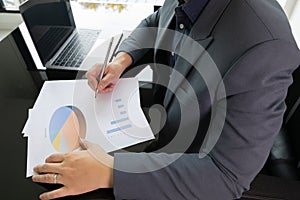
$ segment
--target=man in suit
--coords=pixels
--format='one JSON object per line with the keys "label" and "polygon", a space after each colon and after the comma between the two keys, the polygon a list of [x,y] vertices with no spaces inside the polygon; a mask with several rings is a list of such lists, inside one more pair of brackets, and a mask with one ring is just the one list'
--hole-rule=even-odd
{"label": "man in suit", "polygon": [[[299,52],[288,23],[283,11],[276,1],[250,0],[166,0],[162,7],[143,21],[122,44],[114,61],[109,64],[99,85],[96,80],[102,65],[95,65],[87,74],[90,86],[102,92],[111,92],[116,82],[124,71],[134,69],[146,62],[153,62],[153,68],[156,79],[154,101],[164,107],[166,115],[157,139],[150,144],[145,151],[154,153],[116,153],[112,159],[103,152],[98,155],[100,160],[108,160],[110,166],[97,162],[85,151],[67,154],[61,154],[50,156],[44,165],[36,167],[36,171],[43,174],[33,176],[34,181],[52,183],[55,175],[55,181],[64,185],[61,189],[42,194],[41,199],[50,199],[62,196],[82,193],[98,188],[113,187],[116,199],[235,199],[240,197],[244,191],[249,189],[251,182],[263,166],[267,158],[274,139],[280,128],[285,108],[284,102],[288,87],[292,81],[291,73],[300,63]],[[84,167],[88,167],[90,171],[83,174]]]}

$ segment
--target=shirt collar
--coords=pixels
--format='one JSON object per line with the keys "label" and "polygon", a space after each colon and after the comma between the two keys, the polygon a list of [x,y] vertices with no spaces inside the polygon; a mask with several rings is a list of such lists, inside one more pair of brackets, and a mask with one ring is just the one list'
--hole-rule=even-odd
{"label": "shirt collar", "polygon": [[184,0],[178,0],[179,2],[179,6],[182,6],[182,9],[188,17],[190,21],[191,21],[193,25],[201,13],[208,2],[210,0],[189,0],[186,4]]}

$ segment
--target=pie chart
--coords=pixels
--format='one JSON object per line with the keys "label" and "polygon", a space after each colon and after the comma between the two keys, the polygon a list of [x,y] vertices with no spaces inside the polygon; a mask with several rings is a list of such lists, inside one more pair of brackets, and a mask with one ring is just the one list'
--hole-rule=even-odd
{"label": "pie chart", "polygon": [[51,117],[49,125],[49,135],[50,141],[55,150],[63,153],[70,152],[80,147],[80,139],[84,139],[86,135],[86,121],[83,114],[77,107],[71,106],[65,106],[59,108],[55,111]]}

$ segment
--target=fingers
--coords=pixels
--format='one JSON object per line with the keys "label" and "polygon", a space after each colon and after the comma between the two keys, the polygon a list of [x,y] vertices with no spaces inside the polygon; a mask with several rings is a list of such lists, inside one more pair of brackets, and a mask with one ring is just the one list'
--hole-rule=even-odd
{"label": "fingers", "polygon": [[91,89],[95,91],[97,87],[98,83],[96,80],[92,79],[88,79],[88,85],[89,85]]}
{"label": "fingers", "polygon": [[44,193],[40,195],[40,199],[43,200],[47,200],[54,199],[62,197],[69,195],[70,195],[66,187],[63,187],[59,188],[59,189]]}
{"label": "fingers", "polygon": [[48,173],[46,174],[40,174],[32,176],[32,180],[35,182],[42,183],[55,184],[59,184],[63,183],[61,181],[61,176],[60,174],[52,173]]}
{"label": "fingers", "polygon": [[47,158],[46,158],[45,162],[48,163],[59,163],[63,161],[64,160],[64,156],[66,155],[63,154],[53,154],[51,155]]}
{"label": "fingers", "polygon": [[98,82],[99,75],[101,71],[102,67],[102,64],[98,64],[94,66],[86,73],[86,77],[88,78],[88,84],[95,92],[98,88],[98,90],[100,93],[104,93],[111,92],[113,89],[116,83],[124,70],[124,68],[122,65],[114,63],[109,63],[106,69],[105,70],[104,75],[99,83]]}
{"label": "fingers", "polygon": [[88,81],[88,85],[94,90],[96,90],[96,89],[98,85],[97,77],[98,77],[101,71],[102,65],[103,64],[96,64],[84,75],[87,77]]}
{"label": "fingers", "polygon": [[60,173],[60,165],[56,163],[45,163],[47,164],[37,165],[36,168],[35,166],[33,170],[37,173],[39,174],[44,173]]}
{"label": "fingers", "polygon": [[106,68],[104,76],[100,82],[99,84],[97,78],[98,78],[101,71],[102,65],[98,64],[93,67],[86,73],[86,77],[88,78],[88,85],[94,90],[96,90],[98,87],[99,92],[108,92],[112,91],[112,89],[111,85],[114,80],[115,76],[107,69],[110,67]]}
{"label": "fingers", "polygon": [[109,85],[101,91],[105,92],[104,93],[112,92],[115,86],[115,84],[111,84]]}
{"label": "fingers", "polygon": [[108,73],[106,74],[105,74],[103,78],[100,82],[98,88],[99,91],[104,91],[109,85],[110,87],[110,85],[114,79],[114,75],[112,73]]}

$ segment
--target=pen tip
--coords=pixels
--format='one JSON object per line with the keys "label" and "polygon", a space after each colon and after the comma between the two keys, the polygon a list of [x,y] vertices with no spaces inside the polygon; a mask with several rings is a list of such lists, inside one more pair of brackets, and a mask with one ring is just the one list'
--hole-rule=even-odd
{"label": "pen tip", "polygon": [[95,99],[98,93],[98,89],[96,89],[95,94]]}

